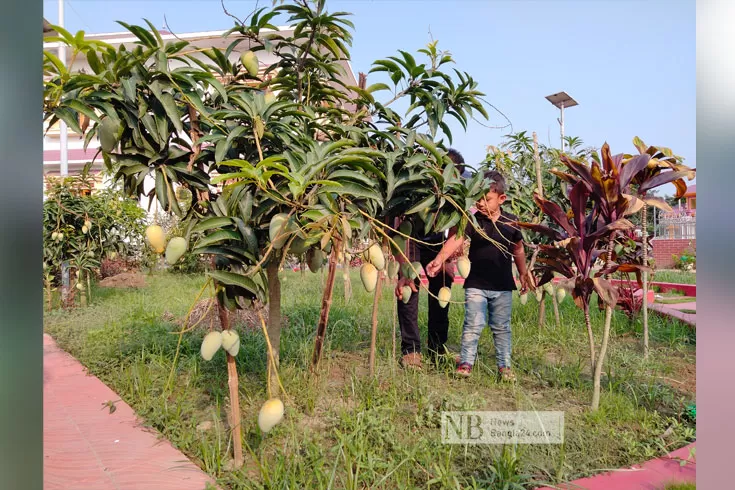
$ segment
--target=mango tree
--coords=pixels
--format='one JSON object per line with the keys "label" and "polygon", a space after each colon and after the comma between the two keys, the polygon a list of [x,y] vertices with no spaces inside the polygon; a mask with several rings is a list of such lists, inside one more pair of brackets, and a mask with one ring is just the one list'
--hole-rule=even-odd
{"label": "mango tree", "polygon": [[[87,57],[92,73],[69,73],[48,54],[45,115],[50,123],[60,118],[85,135],[85,148],[97,135],[103,160],[130,196],[144,195],[181,219],[187,232],[166,244],[167,259],[174,263],[187,247],[213,258],[214,268],[208,274],[215,287],[221,331],[210,332],[202,346],[202,357],[210,360],[221,345],[226,350],[231,402],[230,425],[232,429],[236,467],[242,464],[237,372],[234,359],[240,342],[229,326],[228,310],[254,305],[258,312],[268,302],[269,316],[267,328],[261,313],[261,323],[268,348],[268,411],[275,409],[276,419],[264,417],[260,428],[267,432],[284,408],[276,394],[280,325],[280,283],[277,272],[288,250],[302,248],[315,269],[329,252],[332,267],[339,251],[345,252],[356,229],[365,239],[388,203],[382,185],[397,187],[384,170],[391,144],[403,155],[402,139],[367,122],[367,109],[354,114],[344,109],[352,89],[360,95],[355,100],[364,107],[372,104],[390,123],[398,122],[386,106],[373,102],[370,91],[348,86],[338,77],[340,60],[348,59],[349,24],[343,13],[327,14],[321,0],[313,8],[303,1],[253,13],[249,25],[240,24],[228,34],[236,38],[226,50],[197,48],[182,40],[165,41],[149,21],[148,28],[120,23],[138,39],[133,48],[83,43],[83,35],[72,36],[60,28],[61,40]],[[446,183],[443,154],[431,140],[405,129],[415,174],[422,172],[422,193],[416,194],[424,211],[434,206],[436,219],[427,220],[427,228],[460,222],[465,204],[443,196],[430,196],[428,180]],[[444,121],[436,114],[448,110],[463,117],[463,105],[477,105],[471,99],[474,81],[464,76],[459,90],[420,94],[422,101],[444,100],[445,106],[425,110],[432,136]],[[277,14],[287,14],[295,25],[290,34],[276,32],[270,21]],[[277,61],[260,74],[256,54],[260,49],[276,53]],[[179,186],[190,190],[191,202],[182,207],[177,196]],[[400,213],[417,205],[408,199],[398,199]],[[238,59],[235,49],[246,39],[251,48]],[[325,288],[322,311],[328,311],[332,287]],[[89,127],[78,127],[80,113],[90,121]],[[149,232],[150,242],[162,251],[161,243]],[[413,175],[407,168],[406,195]]]}
{"label": "mango tree", "polygon": [[[241,62],[230,63],[226,52],[193,48],[183,41],[165,42],[149,22],[150,31],[123,23],[138,39],[136,48],[86,47],[86,56],[94,74],[69,74],[60,72],[48,83],[65,95],[46,102],[46,119],[62,118],[73,126],[79,113],[85,114],[93,123],[86,135],[85,144],[89,144],[96,133],[99,137],[103,159],[130,195],[146,195],[158,201],[164,211],[172,212],[188,223],[189,232],[183,243],[193,239],[196,250],[215,256],[216,269],[209,274],[216,286],[218,309],[223,331],[230,331],[227,310],[253,302],[260,306],[280,294],[277,272],[278,248],[273,242],[280,239],[280,229],[275,235],[262,225],[277,214],[278,206],[289,207],[295,203],[291,196],[283,196],[272,181],[287,173],[277,159],[267,160],[262,151],[277,153],[297,142],[307,147],[314,130],[320,126],[314,114],[303,110],[296,114],[294,102],[268,100],[258,89],[260,78]],[[233,198],[232,187],[215,188],[212,177],[238,168],[238,160],[227,166],[219,165],[227,156],[251,159],[257,153],[257,176],[267,183],[258,196],[237,187]],[[229,342],[227,356],[231,401],[231,426],[233,430],[236,467],[242,463],[236,370],[234,360],[236,342]],[[193,202],[183,210],[174,196],[178,185],[192,190]],[[281,332],[278,300],[271,302],[270,326],[273,332]],[[203,344],[202,355],[208,359],[222,342],[216,334]],[[236,73],[225,86],[215,75],[224,67]],[[269,348],[269,372],[276,377],[277,358]],[[267,21],[268,16],[259,16],[256,28],[272,27]],[[202,51],[218,65],[209,65],[195,55]],[[151,176],[156,184],[146,193],[145,181]],[[315,193],[295,190],[291,193],[312,197]],[[313,182],[306,177],[300,184],[307,189]],[[241,172],[247,172],[249,163],[242,159]],[[256,87],[242,81],[257,81]],[[262,321],[267,341],[268,333]]]}
{"label": "mango tree", "polygon": [[78,293],[82,307],[91,301],[91,282],[104,258],[119,254],[123,256],[137,255],[141,251],[145,223],[144,212],[134,201],[124,198],[115,188],[93,192],[94,182],[87,165],[80,174],[63,178],[51,177],[47,178],[46,198],[43,205],[43,225],[44,245],[43,249],[44,271],[44,283],[47,295],[47,309],[53,308],[52,297],[53,286],[58,283],[57,278],[61,275],[62,263],[68,263],[74,278],[71,292],[62,301],[62,306],[72,306]]}

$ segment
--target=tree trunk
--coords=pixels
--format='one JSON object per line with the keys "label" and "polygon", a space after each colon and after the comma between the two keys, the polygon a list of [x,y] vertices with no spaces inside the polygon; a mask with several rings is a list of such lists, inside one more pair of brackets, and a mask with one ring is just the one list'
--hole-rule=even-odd
{"label": "tree trunk", "polygon": [[[537,184],[537,193],[539,197],[543,198],[543,186],[540,155],[538,149],[538,141],[536,132],[533,132],[533,138],[534,160]],[[539,329],[543,329],[546,321],[546,292],[543,290],[541,301],[539,304],[539,308],[538,325]],[[558,311],[558,309],[555,298],[552,299],[556,320],[557,326],[560,326]]]}
{"label": "tree trunk", "polygon": [[[268,394],[270,399],[275,396],[273,387],[278,385],[277,369],[279,365],[280,342],[281,326],[281,286],[278,274],[279,262],[278,256],[274,253],[270,258],[266,267],[269,290],[269,316],[267,330],[272,349],[272,359],[270,352],[268,355],[268,366],[269,388],[271,392]],[[276,369],[272,369],[274,365]]]}
{"label": "tree trunk", "polygon": [[333,244],[329,260],[327,279],[323,294],[319,322],[318,322],[314,349],[312,359],[312,370],[316,370],[321,357],[323,344],[326,332],[329,315],[332,303],[335,276],[336,272],[337,258],[339,243]]}
{"label": "tree trunk", "polygon": [[542,291],[541,300],[539,304],[538,327],[539,329],[543,329],[545,325],[546,319],[546,298],[547,294],[546,291]]}
{"label": "tree trunk", "polygon": [[537,136],[536,132],[533,132],[533,137],[534,159],[535,167],[537,183],[537,192],[539,195],[539,197],[543,197],[543,188],[542,177],[540,156],[538,150],[538,143]]}
{"label": "tree trunk", "polygon": [[555,317],[555,321],[557,329],[561,329],[561,322],[559,309],[557,299],[555,294],[551,294],[552,303],[554,315]]}
{"label": "tree trunk", "polygon": [[46,279],[46,283],[47,301],[47,308],[49,312],[53,309],[52,290],[51,285],[51,281],[48,279]]}
{"label": "tree trunk", "polygon": [[348,260],[347,255],[345,252],[343,263],[343,276],[344,292],[344,296],[345,304],[349,303],[352,295],[351,283],[350,272],[351,271],[349,258]]}
{"label": "tree trunk", "polygon": [[397,302],[394,301],[393,312],[393,319],[392,342],[392,356],[391,360],[392,372],[394,372],[395,363],[396,357],[396,338],[397,316]]}
{"label": "tree trunk", "polygon": [[612,306],[607,304],[606,311],[605,322],[601,347],[595,363],[593,383],[593,396],[591,406],[592,411],[596,411],[599,407],[601,384],[601,377],[602,367],[605,358],[609,337],[612,315]]}
{"label": "tree trunk", "polygon": [[585,304],[583,310],[584,311],[585,323],[587,330],[590,350],[591,368],[593,373],[595,369],[595,353],[594,334],[592,329],[589,308],[589,304]]}
{"label": "tree trunk", "polygon": [[[80,306],[82,307],[86,307],[87,305],[87,299],[86,292],[84,288],[80,289],[79,288],[80,300]],[[84,273],[80,272],[78,277],[77,278],[77,284],[80,284],[84,285]],[[75,287],[76,289],[76,284]]]}
{"label": "tree trunk", "polygon": [[[644,359],[648,359],[649,353],[649,341],[648,318],[648,298],[647,294],[648,290],[648,275],[647,271],[643,271],[643,302],[642,306],[643,320],[643,351]],[[648,244],[647,223],[647,205],[644,205],[642,212],[642,224],[643,234],[642,238],[643,250],[643,264],[647,266],[648,264],[648,254],[647,248]]]}
{"label": "tree trunk", "polygon": [[369,357],[369,364],[370,376],[374,376],[375,368],[376,346],[378,319],[378,308],[381,297],[381,294],[384,271],[379,271],[377,283],[374,295],[372,314],[372,320],[371,341]]}
{"label": "tree trunk", "polygon": [[[230,404],[229,423],[232,430],[233,441],[234,463],[235,468],[240,468],[244,463],[242,447],[241,422],[241,416],[239,402],[239,382],[235,358],[226,352],[228,373],[228,383],[230,399]],[[218,302],[217,305],[222,331],[230,330],[229,314],[228,310]]]}

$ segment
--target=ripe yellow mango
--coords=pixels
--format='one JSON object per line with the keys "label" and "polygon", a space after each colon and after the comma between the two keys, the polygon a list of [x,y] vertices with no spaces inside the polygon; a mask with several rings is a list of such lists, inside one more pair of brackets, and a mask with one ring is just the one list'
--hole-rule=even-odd
{"label": "ripe yellow mango", "polygon": [[408,303],[412,294],[412,290],[410,286],[403,286],[401,289],[402,300],[404,304]]}
{"label": "ripe yellow mango", "polygon": [[526,293],[524,293],[520,295],[520,301],[522,305],[524,305],[526,304],[528,299],[528,294]]}
{"label": "ripe yellow mango", "polygon": [[556,292],[557,302],[559,303],[563,302],[566,296],[566,289],[559,287]]}
{"label": "ripe yellow mango", "polygon": [[395,279],[397,278],[400,266],[399,262],[398,262],[394,260],[394,261],[389,262],[388,267],[388,277],[391,279]]}
{"label": "ripe yellow mango", "polygon": [[360,273],[361,280],[367,292],[373,292],[377,286],[378,276],[378,272],[375,266],[370,263],[366,263],[361,266]]}
{"label": "ripe yellow mango", "polygon": [[262,432],[266,433],[269,431],[283,419],[284,413],[284,405],[280,399],[275,397],[266,401],[261,408],[258,417],[258,424]]}
{"label": "ripe yellow mango", "polygon": [[385,258],[382,249],[379,244],[375,243],[369,247],[366,253],[366,259],[379,271],[384,269],[385,265]]}
{"label": "ripe yellow mango", "polygon": [[240,341],[239,336],[236,331],[229,329],[221,332],[222,342],[222,346],[231,356],[235,357],[239,351],[240,345]]}
{"label": "ripe yellow mango", "polygon": [[212,331],[205,336],[202,342],[200,352],[203,359],[207,361],[211,360],[214,355],[219,349],[222,345],[222,336],[221,332],[217,331]]}
{"label": "ripe yellow mango", "polygon": [[165,240],[165,236],[162,228],[158,225],[151,225],[146,228],[146,238],[148,242],[156,253],[163,253],[165,249],[166,244]]}
{"label": "ripe yellow mango", "polygon": [[447,287],[443,287],[439,290],[438,297],[438,302],[440,307],[445,308],[448,304],[451,299],[451,289]]}
{"label": "ripe yellow mango", "polygon": [[187,241],[182,237],[173,237],[169,242],[166,248],[165,255],[165,259],[168,264],[171,265],[175,264],[183,255],[187,249]]}
{"label": "ripe yellow mango", "polygon": [[259,68],[259,64],[258,59],[254,52],[250,51],[241,54],[240,60],[246,70],[250,76],[255,77],[258,75]]}
{"label": "ripe yellow mango", "polygon": [[269,225],[269,237],[275,249],[281,249],[285,244],[288,238],[289,232],[287,222],[289,218],[287,213],[279,213],[273,217]]}
{"label": "ripe yellow mango", "polygon": [[537,288],[535,292],[536,298],[538,302],[541,302],[543,298],[543,289],[541,288]]}
{"label": "ripe yellow mango", "polygon": [[457,260],[457,268],[459,273],[461,277],[466,279],[469,275],[471,267],[471,263],[467,257],[463,256]]}

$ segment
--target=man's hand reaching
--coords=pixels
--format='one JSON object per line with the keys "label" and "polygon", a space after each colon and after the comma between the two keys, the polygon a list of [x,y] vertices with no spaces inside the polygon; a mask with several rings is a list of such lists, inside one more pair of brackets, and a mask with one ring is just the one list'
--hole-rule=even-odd
{"label": "man's hand reaching", "polygon": [[409,286],[414,293],[418,291],[415,281],[405,277],[398,278],[397,284],[395,290],[395,295],[399,300],[403,300],[402,293],[402,288],[405,286]]}

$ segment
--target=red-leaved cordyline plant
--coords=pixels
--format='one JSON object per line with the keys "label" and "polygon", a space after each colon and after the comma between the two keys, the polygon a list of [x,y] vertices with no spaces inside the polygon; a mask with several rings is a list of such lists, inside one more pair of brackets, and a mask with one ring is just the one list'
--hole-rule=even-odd
{"label": "red-leaved cordyline plant", "polygon": [[[561,154],[560,160],[574,173],[571,174],[557,171],[553,172],[566,181],[572,183],[582,182],[591,194],[592,200],[594,204],[593,215],[600,218],[605,223],[611,223],[638,210],[634,205],[635,199],[626,192],[632,180],[649,163],[650,157],[647,153],[626,159],[624,154],[611,155],[609,146],[606,142],[601,149],[601,157],[602,165],[595,161],[589,166],[582,162],[573,159]],[[611,233],[608,238],[606,254],[607,265],[612,265],[612,249],[616,233]]]}
{"label": "red-leaved cordyline plant", "polygon": [[[687,187],[684,178],[691,180],[696,176],[696,170],[682,164],[683,158],[676,155],[668,148],[662,147],[647,146],[640,138],[634,137],[633,142],[641,155],[647,155],[651,158],[646,166],[633,174],[630,187],[634,188],[635,198],[639,201],[638,206],[642,208],[643,250],[643,263],[647,265],[648,261],[647,206],[651,205],[667,211],[671,210],[670,206],[662,199],[647,196],[648,191],[671,182],[676,188],[676,198],[680,198],[686,193]],[[647,304],[648,274],[643,272],[643,298],[642,302],[643,320],[643,347],[644,357],[648,357],[649,347],[648,318]],[[632,159],[637,158],[626,154],[626,159]]]}
{"label": "red-leaved cordyline plant", "polygon": [[[555,273],[568,278],[559,285],[570,291],[575,303],[583,310],[589,340],[591,364],[594,375],[594,386],[592,404],[593,411],[599,407],[600,379],[609,336],[612,309],[618,301],[618,290],[603,276],[616,271],[625,272],[640,270],[642,266],[635,264],[609,264],[604,269],[595,271],[594,264],[603,253],[610,236],[617,231],[633,229],[633,224],[622,217],[625,213],[628,200],[619,200],[625,204],[608,202],[604,186],[589,185],[583,178],[592,174],[586,166],[573,165],[569,168],[578,175],[569,192],[569,210],[565,211],[561,206],[535,195],[534,199],[545,215],[553,222],[552,226],[522,222],[517,225],[550,237],[554,241],[554,245],[539,245],[540,251],[533,273],[541,276],[537,284],[542,285],[552,279]],[[590,317],[590,300],[593,292],[597,293],[600,299],[608,308],[602,342],[597,353]],[[601,216],[601,208],[614,209],[621,217],[611,222],[606,222]]]}
{"label": "red-leaved cordyline plant", "polygon": [[[683,158],[676,156],[669,148],[647,147],[637,136],[633,141],[640,154],[635,156],[626,154],[611,156],[608,144],[604,144],[602,150],[602,170],[597,162],[593,162],[591,167],[562,155],[561,160],[574,173],[553,172],[566,181],[572,183],[583,181],[595,197],[595,208],[606,222],[610,223],[625,215],[643,211],[642,220],[643,238],[642,242],[643,258],[642,264],[648,265],[647,206],[651,205],[666,210],[671,209],[663,199],[647,196],[648,191],[668,183],[674,184],[677,190],[677,197],[681,197],[687,190],[683,178],[693,179],[696,171],[680,163]],[[644,358],[648,355],[647,289],[647,272],[643,271],[643,346]],[[608,267],[612,263],[615,234],[609,236],[606,255]]]}
{"label": "red-leaved cordyline plant", "polygon": [[[642,287],[641,271],[635,271],[634,281],[630,273],[620,273],[621,284],[618,287],[619,296],[617,305],[628,317],[632,323],[640,311],[643,305],[643,295],[638,293]],[[634,264],[645,265],[644,257],[650,253],[652,247],[647,244],[648,253],[644,253],[643,238],[638,236],[631,230],[627,230],[620,233],[615,241],[613,252],[613,260],[618,263]]]}

